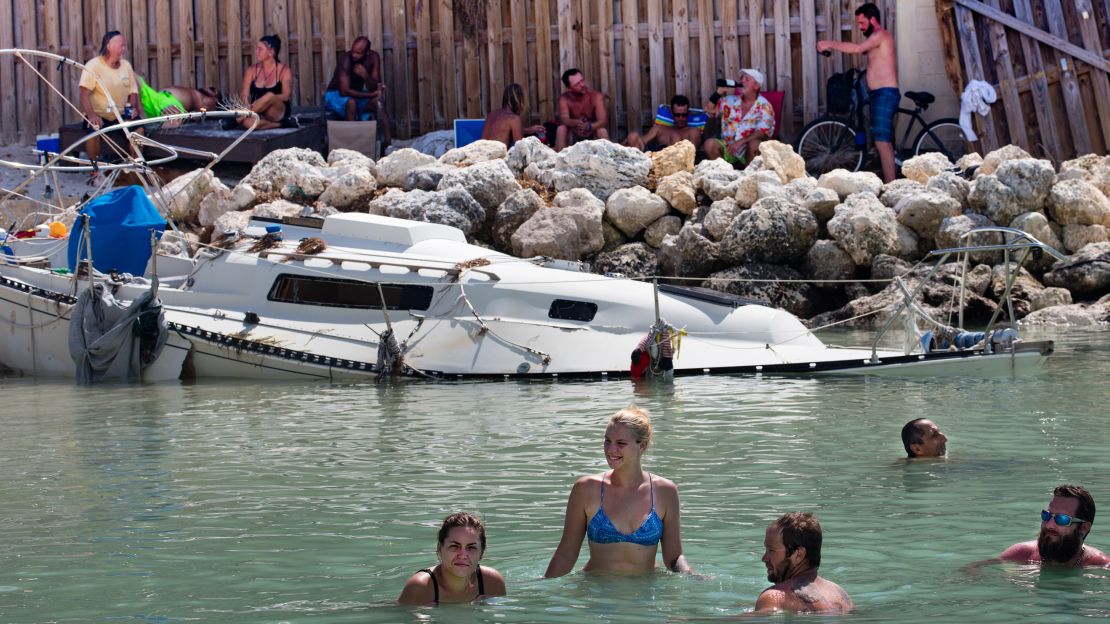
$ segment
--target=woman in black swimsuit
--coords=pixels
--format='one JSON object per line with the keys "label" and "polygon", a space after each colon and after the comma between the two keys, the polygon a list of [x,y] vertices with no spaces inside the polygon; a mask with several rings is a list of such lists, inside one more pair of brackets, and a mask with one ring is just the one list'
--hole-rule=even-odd
{"label": "woman in black swimsuit", "polygon": [[[291,101],[293,76],[290,68],[277,60],[281,45],[281,39],[275,35],[268,35],[261,38],[255,48],[256,63],[247,69],[244,76],[240,95],[241,101],[249,103],[250,109],[259,115],[260,119],[256,129],[263,130],[286,125],[291,115]],[[236,120],[245,127],[250,121],[250,117],[243,117]]]}
{"label": "woman in black swimsuit", "polygon": [[443,602],[469,602],[484,596],[502,596],[506,594],[506,587],[503,575],[493,568],[478,566],[485,551],[486,545],[485,525],[480,518],[465,512],[450,514],[439,528],[437,552],[439,563],[431,569],[423,569],[414,574],[406,583],[399,598],[401,604],[417,605],[436,604]]}

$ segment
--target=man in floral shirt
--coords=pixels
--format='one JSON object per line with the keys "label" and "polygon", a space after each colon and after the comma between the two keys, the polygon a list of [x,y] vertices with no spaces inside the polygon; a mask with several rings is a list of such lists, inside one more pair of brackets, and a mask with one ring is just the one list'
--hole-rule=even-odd
{"label": "man in floral shirt", "polygon": [[743,69],[739,83],[738,94],[721,96],[715,92],[705,104],[706,110],[709,114],[717,113],[721,120],[721,139],[709,139],[702,145],[708,159],[724,158],[727,162],[744,166],[757,154],[760,142],[771,138],[776,124],[772,105],[759,94],[764,80],[763,73],[755,69]]}

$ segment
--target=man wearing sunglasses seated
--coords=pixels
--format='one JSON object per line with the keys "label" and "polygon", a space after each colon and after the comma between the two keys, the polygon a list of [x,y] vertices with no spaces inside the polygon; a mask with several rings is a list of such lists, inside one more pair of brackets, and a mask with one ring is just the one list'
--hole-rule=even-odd
{"label": "man wearing sunglasses seated", "polygon": [[921,458],[942,458],[947,456],[946,442],[947,438],[931,420],[919,418],[910,421],[902,428],[901,436],[908,458],[912,459]]}
{"label": "man wearing sunglasses seated", "polygon": [[1090,493],[1084,487],[1064,484],[1055,488],[1048,508],[1041,511],[1041,527],[1037,540],[1015,544],[1004,551],[998,558],[1004,561],[1061,565],[1073,567],[1110,565],[1110,557],[1098,549],[1084,544],[1095,517],[1095,504]]}
{"label": "man wearing sunglasses seated", "polygon": [[702,128],[706,120],[703,112],[696,115],[700,118],[695,124],[691,124],[690,102],[685,95],[675,95],[671,100],[669,107],[661,106],[652,127],[642,135],[633,131],[626,138],[623,145],[646,151],[659,151],[682,140],[689,140],[695,147],[700,144]]}

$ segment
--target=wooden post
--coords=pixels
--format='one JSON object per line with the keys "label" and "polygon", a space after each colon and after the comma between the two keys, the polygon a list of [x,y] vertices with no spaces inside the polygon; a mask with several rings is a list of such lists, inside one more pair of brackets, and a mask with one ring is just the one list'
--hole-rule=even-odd
{"label": "wooden post", "polygon": [[[961,6],[956,6],[956,22],[959,36],[960,44],[968,79],[984,79],[985,75],[978,46],[979,39],[975,27],[972,14]],[[1000,146],[992,117],[984,119],[979,119],[975,122],[980,126],[980,139],[984,151],[988,152],[996,149]]]}
{"label": "wooden post", "polygon": [[227,42],[227,82],[221,84],[226,93],[236,93],[240,87],[243,76],[243,54],[241,0],[232,0],[225,3],[227,30],[226,38]]}
{"label": "wooden post", "polygon": [[220,83],[219,43],[217,7],[214,3],[200,3],[196,6],[200,12],[198,21],[201,29],[202,45],[202,75],[199,84],[218,87]]}
{"label": "wooden post", "polygon": [[[292,8],[294,23],[294,33],[296,37],[297,62],[294,77],[294,92],[299,96],[291,99],[288,105],[308,105],[312,103],[315,79],[313,70],[312,53],[312,46],[313,32],[311,14],[311,0],[293,0]],[[293,43],[291,35],[289,44],[291,49]],[[290,53],[290,66],[292,60]]]}
{"label": "wooden post", "polygon": [[322,104],[322,93],[334,74],[338,52],[349,50],[354,40],[347,40],[345,36],[343,42],[337,41],[335,14],[333,10],[335,0],[325,0],[323,4],[318,4],[317,18],[319,22],[321,35],[320,48],[321,74],[312,86],[315,94],[320,99],[316,102]]}
{"label": "wooden post", "polygon": [[[129,51],[132,64],[136,71],[145,79],[150,80],[149,54],[149,37],[148,6],[147,2],[140,0],[132,0],[130,4],[131,12],[131,25],[129,41]],[[57,9],[57,0],[46,0],[43,4],[48,12]]]}
{"label": "wooden post", "polygon": [[[1038,42],[1028,37],[1021,37],[1026,61],[1027,73],[1032,79],[1032,90],[1035,111],[1039,126],[1040,144],[1044,146],[1050,159],[1058,163],[1061,159],[1062,151],[1059,140],[1059,131],[1052,111],[1052,107],[1043,59]],[[974,70],[971,63],[967,63],[966,50],[968,46],[974,39],[968,41],[967,36],[973,36],[974,30],[971,13],[962,7],[957,7],[958,23],[961,27],[960,34],[965,50],[965,62],[972,77],[982,78],[983,74],[978,59],[978,51],[976,47],[976,65]],[[1032,23],[1032,11],[1029,0],[1014,0],[1014,9],[1017,19]],[[965,37],[965,21],[970,30]],[[960,14],[966,14],[966,19],[960,18]],[[1031,144],[1028,149],[1032,154],[1033,150]]]}
{"label": "wooden post", "polygon": [[444,120],[450,128],[454,120],[460,116],[458,105],[457,89],[459,81],[459,74],[456,63],[455,33],[453,0],[438,0],[438,28],[440,44],[440,51],[438,57],[441,67],[441,77],[444,94],[443,102],[444,108]]}
{"label": "wooden post", "polygon": [[[1092,153],[1091,132],[1087,122],[1087,117],[1077,76],[1077,67],[1074,59],[1057,52],[1057,64],[1061,70],[1061,85],[1066,111],[1066,122],[1070,130],[1077,155]],[[1045,17],[1051,34],[1065,39],[1069,37],[1060,0],[1044,0]],[[1020,2],[1015,4],[1015,13],[1020,5],[1024,11],[1025,6]],[[1029,18],[1032,23],[1032,14]]]}
{"label": "wooden post", "polygon": [[692,91],[690,67],[690,42],[688,21],[689,17],[689,9],[688,0],[673,0],[672,12],[673,36],[672,45],[673,49],[675,80],[675,93],[688,96],[694,106],[700,106],[703,98],[709,94],[703,93],[696,93]]}
{"label": "wooden post", "polygon": [[714,31],[714,4],[712,0],[698,0],[698,37],[699,59],[699,84],[694,88],[706,98],[713,91],[718,73],[716,63]]}
{"label": "wooden post", "polygon": [[[16,140],[18,124],[16,114],[17,108],[14,67],[22,62],[13,57],[0,58],[0,107],[7,113],[0,115],[0,141],[7,143]],[[10,2],[0,2],[0,24],[7,25],[0,29],[0,48],[15,48],[12,24],[14,24],[14,4]]]}
{"label": "wooden post", "polygon": [[191,85],[196,84],[195,59],[195,39],[193,6],[192,2],[176,2],[178,9],[178,29],[181,54],[180,59],[180,84]]}
{"label": "wooden post", "polygon": [[600,72],[598,59],[595,51],[593,30],[591,26],[591,8],[596,0],[582,0],[571,3],[575,13],[572,20],[573,30],[577,37],[577,54],[579,66],[592,85],[596,88],[598,84],[598,76]]}
{"label": "wooden post", "polygon": [[[26,144],[33,144],[40,126],[39,111],[41,107],[40,96],[40,79],[23,61],[16,61],[17,74],[21,72],[19,113],[20,125],[20,141]],[[37,47],[36,10],[36,0],[18,0],[17,11],[17,46],[32,49]],[[39,58],[28,57],[30,64],[37,69]],[[9,109],[4,116],[16,114],[14,109]],[[2,61],[8,62],[10,56]]]}
{"label": "wooden post", "polygon": [[[537,71],[537,99],[536,106],[540,114],[541,122],[552,118],[556,110],[555,99],[559,85],[558,81],[562,70],[557,67],[553,67],[552,58],[550,12],[550,5],[548,0],[534,0],[534,16],[537,57],[536,61]],[[549,137],[550,141],[554,142],[554,137]],[[556,85],[556,91],[551,88]]]}
{"label": "wooden post", "polygon": [[622,2],[622,30],[625,82],[623,92],[625,103],[626,125],[630,130],[634,128],[639,129],[642,113],[641,65],[639,38],[639,25],[638,8],[636,2]]}
{"label": "wooden post", "polygon": [[[1106,73],[1097,68],[1091,67],[1091,82],[1094,86],[1096,107],[1098,111],[1098,120],[1103,139],[1103,144],[1106,149],[1110,149],[1110,80]],[[1092,52],[1101,53],[1102,49],[1094,9],[1090,0],[1076,0],[1076,12],[1078,16],[1081,35],[1084,47]],[[1110,20],[1110,13],[1105,16]]]}
{"label": "wooden post", "polygon": [[794,135],[794,107],[792,77],[790,15],[790,3],[774,3],[773,7],[775,28],[774,26],[776,76],[773,88],[784,92],[782,117],[779,121],[781,138],[791,139]]}
{"label": "wooden post", "polygon": [[172,46],[173,39],[171,29],[171,15],[172,7],[169,0],[157,0],[157,4],[152,7],[155,19],[156,66],[157,70],[156,80],[158,85],[173,85]]}
{"label": "wooden post", "polygon": [[390,80],[390,88],[387,93],[392,92],[393,112],[391,117],[394,121],[400,138],[407,138],[411,136],[412,113],[408,96],[409,81],[408,76],[406,8],[404,0],[399,0],[392,3],[392,9],[390,17],[390,26],[392,41],[392,76]]}
{"label": "wooden post", "polygon": [[578,63],[577,46],[577,38],[573,30],[573,17],[575,1],[571,0],[556,0],[557,5],[559,41],[559,73],[571,68],[577,67]]}
{"label": "wooden post", "polygon": [[[46,51],[56,54],[61,54],[59,39],[60,35],[59,2],[55,0],[47,0],[43,5],[43,32]],[[46,98],[40,105],[45,109],[44,130],[50,133],[58,132],[61,122],[62,101],[51,91],[47,90]],[[46,61],[44,75],[49,83],[62,89],[61,74],[56,63]],[[10,57],[0,61],[0,63],[10,63]],[[77,78],[71,75],[66,78]]]}
{"label": "wooden post", "polygon": [[434,53],[431,36],[431,6],[425,2],[417,3],[417,10],[412,17],[416,24],[416,36],[417,70],[415,95],[419,105],[419,126],[421,134],[427,133],[434,129],[435,123],[435,99],[438,93],[443,90],[436,83],[436,67],[433,59]]}
{"label": "wooden post", "polygon": [[801,1],[800,5],[802,77],[803,113],[803,123],[808,123],[818,116],[818,87],[816,41],[816,22],[815,7],[812,2]]}
{"label": "wooden post", "polygon": [[762,72],[766,75],[770,74],[767,70],[765,52],[766,40],[764,22],[764,11],[763,0],[749,0],[749,32],[751,52],[749,66]]}
{"label": "wooden post", "polygon": [[489,99],[492,109],[492,102],[499,102],[505,86],[504,73],[503,34],[503,26],[501,4],[501,0],[487,0],[486,31],[486,45],[488,58],[489,72],[487,84],[489,85]]}
{"label": "wooden post", "polygon": [[[725,0],[721,6],[722,37],[721,42],[723,57],[723,74],[725,78],[737,79],[743,66],[740,51],[741,43],[739,27],[739,17],[737,9],[737,0]],[[748,0],[751,2],[763,0]]]}
{"label": "wooden post", "polygon": [[611,2],[598,2],[599,60],[599,88],[612,102],[609,118],[608,130],[612,138],[616,136],[618,105],[623,104],[622,93],[618,88],[618,81],[615,70],[614,29],[612,6]]}
{"label": "wooden post", "polygon": [[[670,102],[666,90],[666,69],[664,47],[663,8],[659,2],[648,2],[648,41],[649,57],[648,74],[650,82],[651,102],[648,112],[653,116],[656,107]],[[644,121],[641,117],[638,126],[629,126],[628,131],[640,131]]]}
{"label": "wooden post", "polygon": [[[510,0],[510,20],[512,67],[512,81],[522,86],[527,95],[529,80],[527,46],[527,25],[525,0]],[[524,117],[523,124],[527,126],[530,117]],[[501,94],[495,94],[498,99]],[[499,100],[493,103],[499,105]]]}
{"label": "wooden post", "polygon": [[[1029,141],[1026,131],[1026,122],[1023,112],[1013,70],[1014,60],[1010,52],[1005,28],[996,22],[991,21],[989,27],[991,39],[991,47],[995,51],[994,58],[996,73],[999,78],[999,94],[1002,100],[1002,107],[1005,113],[1011,143],[1020,146],[1029,146]],[[987,0],[988,4],[995,8],[999,7],[999,0]]]}

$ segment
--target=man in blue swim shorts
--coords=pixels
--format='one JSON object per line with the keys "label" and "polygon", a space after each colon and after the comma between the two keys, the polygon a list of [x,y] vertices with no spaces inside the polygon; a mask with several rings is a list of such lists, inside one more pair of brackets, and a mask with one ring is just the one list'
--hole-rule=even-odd
{"label": "man in blue swim shorts", "polygon": [[364,120],[368,118],[379,120],[379,130],[383,137],[383,145],[388,145],[390,141],[389,119],[385,108],[382,104],[385,86],[381,81],[380,56],[370,48],[370,40],[365,36],[359,36],[354,40],[351,50],[339,57],[333,76],[325,91],[323,98],[325,109],[347,121]]}
{"label": "man in blue swim shorts", "polygon": [[855,12],[856,24],[867,39],[861,43],[823,40],[817,42],[818,53],[832,50],[852,54],[862,54],[867,56],[867,71],[866,78],[869,90],[869,99],[871,118],[871,133],[881,160],[884,183],[893,181],[896,175],[893,142],[893,119],[901,97],[898,87],[896,49],[892,35],[880,24],[880,12],[875,4],[868,2],[859,6]]}

